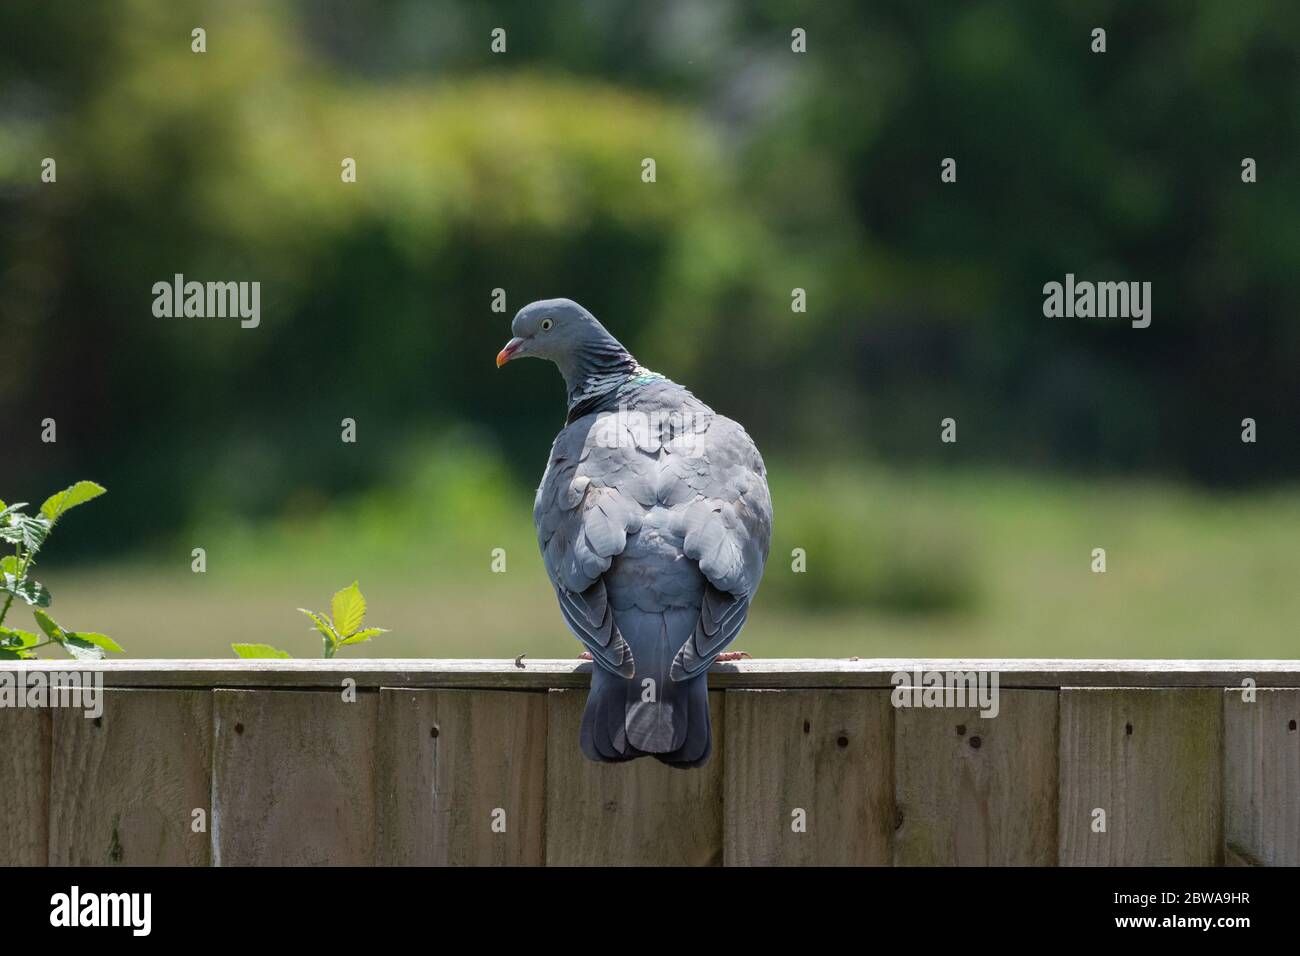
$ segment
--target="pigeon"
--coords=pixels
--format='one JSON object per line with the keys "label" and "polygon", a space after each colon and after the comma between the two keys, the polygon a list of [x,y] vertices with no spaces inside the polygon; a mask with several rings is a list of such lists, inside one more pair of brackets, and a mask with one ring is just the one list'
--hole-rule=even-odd
{"label": "pigeon", "polygon": [[566,624],[593,658],[592,682],[581,725],[580,746],[586,757],[597,762],[621,762],[649,755],[672,767],[687,768],[706,764],[713,748],[706,671],[743,628],[769,553],[772,509],[763,460],[745,428],[712,410],[682,386],[642,366],[589,311],[570,299],[537,300],[519,311],[512,322],[512,337],[497,356],[497,367],[519,357],[538,357],[556,363],[567,387],[568,411],[565,426],[556,437],[535,499],[534,520],[544,565]]}

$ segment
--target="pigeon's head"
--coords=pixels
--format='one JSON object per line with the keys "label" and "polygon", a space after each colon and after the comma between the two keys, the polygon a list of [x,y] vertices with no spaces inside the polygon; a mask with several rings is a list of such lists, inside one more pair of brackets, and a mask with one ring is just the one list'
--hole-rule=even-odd
{"label": "pigeon's head", "polygon": [[521,309],[512,322],[513,337],[497,355],[496,363],[498,367],[517,357],[537,357],[552,361],[565,373],[577,361],[595,351],[604,352],[614,350],[627,353],[591,313],[573,300],[558,298],[533,302]]}

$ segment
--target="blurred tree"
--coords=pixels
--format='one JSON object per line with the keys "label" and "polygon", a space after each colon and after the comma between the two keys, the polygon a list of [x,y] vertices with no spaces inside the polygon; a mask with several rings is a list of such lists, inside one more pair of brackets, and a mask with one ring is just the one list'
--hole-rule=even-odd
{"label": "blurred tree", "polygon": [[[1205,0],[1072,7],[1014,0],[954,4],[731,2],[544,4],[519,2],[77,3],[16,0],[0,11],[0,339],[0,440],[15,452],[3,471],[9,495],[87,473],[114,489],[99,530],[149,538],[222,513],[257,515],[382,480],[403,449],[463,422],[495,435],[521,482],[531,482],[562,412],[558,381],[539,363],[498,376],[490,363],[516,309],[532,298],[568,294],[592,308],[648,363],[750,426],[769,455],[870,453],[902,461],[957,458],[1069,469],[1151,471],[1238,483],[1299,474],[1300,365],[1300,186],[1293,161],[1300,143],[1300,7],[1282,0],[1244,5]],[[1065,275],[1153,282],[1152,328],[1043,318],[1041,287]],[[254,331],[216,320],[153,318],[151,286],[173,276],[262,282],[262,325]],[[1259,420],[1261,441],[1248,455],[1226,454],[1245,415]],[[1109,29],[1109,52],[1091,54],[1087,35],[1098,22]],[[958,446],[936,441],[944,416],[961,420]],[[60,443],[42,446],[36,422],[58,419]],[[38,182],[42,157],[58,157],[58,184]],[[341,418],[357,419],[361,442],[340,443]],[[1258,159],[1259,183],[1240,182],[1241,157]],[[491,53],[489,30],[507,29],[508,53]],[[940,159],[957,158],[958,182],[940,182]],[[190,29],[208,30],[207,53],[190,52]],[[656,158],[658,182],[640,182],[643,157]],[[507,314],[490,312],[492,289],[507,290]],[[806,29],[808,53],[790,50],[792,27]],[[357,160],[357,183],[340,181],[343,158]],[[807,312],[791,311],[793,288],[806,290]]]}

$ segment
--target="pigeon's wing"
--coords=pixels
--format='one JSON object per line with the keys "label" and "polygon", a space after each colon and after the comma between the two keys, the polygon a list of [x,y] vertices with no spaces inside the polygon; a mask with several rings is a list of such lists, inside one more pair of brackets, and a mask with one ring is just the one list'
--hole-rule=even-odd
{"label": "pigeon's wing", "polygon": [[616,555],[623,551],[628,535],[639,531],[646,509],[653,503],[652,464],[643,454],[597,424],[602,416],[590,415],[569,425],[557,437],[535,501],[534,518],[545,567],[555,588],[566,623],[602,667],[629,679],[635,671],[630,647],[619,632],[602,577]]}
{"label": "pigeon's wing", "polygon": [[674,480],[681,483],[680,502],[675,509],[685,555],[696,561],[707,581],[699,621],[677,654],[670,674],[676,680],[685,680],[707,669],[716,655],[734,639],[746,620],[748,609],[760,581],[769,550],[772,519],[772,509],[763,462],[751,438],[740,425],[720,415],[712,415],[699,431],[682,433],[667,446],[670,453],[666,460]]}
{"label": "pigeon's wing", "polygon": [[684,556],[695,561],[707,581],[697,624],[676,651],[670,675],[680,681],[700,674],[740,631],[762,575],[770,544],[771,506],[762,459],[748,434],[736,423],[711,411],[687,394],[682,415],[652,434],[613,415],[591,415],[570,425],[557,438],[535,502],[534,517],[544,562],[568,625],[600,665],[626,678],[634,675],[632,652],[617,626],[602,577],[651,509],[669,510],[668,528],[681,540]]}

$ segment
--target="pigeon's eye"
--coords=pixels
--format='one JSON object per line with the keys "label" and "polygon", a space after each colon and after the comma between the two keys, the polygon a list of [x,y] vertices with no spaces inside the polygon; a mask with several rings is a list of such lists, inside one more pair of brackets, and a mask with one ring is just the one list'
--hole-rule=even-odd
{"label": "pigeon's eye", "polygon": [[551,318],[547,318],[542,320],[540,327],[542,331],[548,331],[552,328],[553,322]]}

